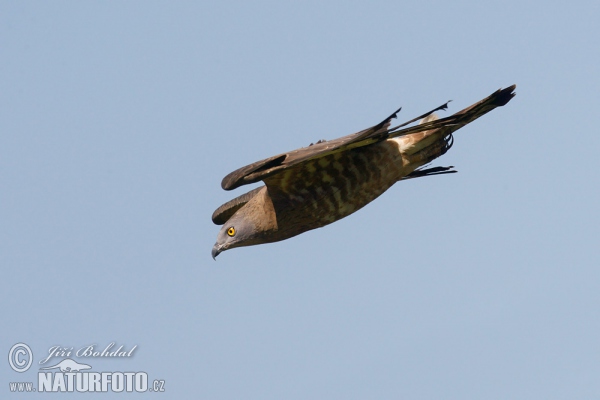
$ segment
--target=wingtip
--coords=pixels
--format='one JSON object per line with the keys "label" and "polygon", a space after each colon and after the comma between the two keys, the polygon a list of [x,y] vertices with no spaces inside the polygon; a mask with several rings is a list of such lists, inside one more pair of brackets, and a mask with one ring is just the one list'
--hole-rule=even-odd
{"label": "wingtip", "polygon": [[382,126],[392,120],[397,118],[397,114],[401,111],[402,107],[400,107],[389,116],[381,122],[378,126]]}
{"label": "wingtip", "polygon": [[516,96],[516,93],[514,92],[516,88],[516,84],[515,84],[503,89],[499,89],[496,94],[495,104],[498,106],[503,106],[507,104],[512,98]]}

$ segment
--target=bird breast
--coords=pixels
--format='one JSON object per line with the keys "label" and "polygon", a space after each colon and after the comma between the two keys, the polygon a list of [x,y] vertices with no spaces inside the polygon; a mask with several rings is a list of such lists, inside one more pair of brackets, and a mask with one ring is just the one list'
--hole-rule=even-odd
{"label": "bird breast", "polygon": [[404,166],[398,145],[395,141],[387,140],[368,146],[331,154],[308,162],[283,172],[267,183],[270,191],[277,192],[272,198],[277,217],[278,233],[287,236],[278,240],[293,236],[308,230],[324,226],[347,216],[358,210],[378,197],[402,177],[411,171]]}

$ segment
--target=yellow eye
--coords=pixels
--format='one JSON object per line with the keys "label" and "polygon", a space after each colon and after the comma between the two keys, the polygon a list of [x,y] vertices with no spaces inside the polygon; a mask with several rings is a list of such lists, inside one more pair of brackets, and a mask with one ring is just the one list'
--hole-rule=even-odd
{"label": "yellow eye", "polygon": [[233,227],[229,227],[227,231],[227,234],[231,237],[233,237],[235,234],[235,228]]}

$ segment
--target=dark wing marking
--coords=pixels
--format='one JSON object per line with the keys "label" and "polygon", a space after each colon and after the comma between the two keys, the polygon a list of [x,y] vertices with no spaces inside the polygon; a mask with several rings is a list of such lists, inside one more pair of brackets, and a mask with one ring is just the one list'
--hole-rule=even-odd
{"label": "dark wing marking", "polygon": [[243,206],[259,192],[265,186],[261,186],[233,199],[222,205],[213,213],[212,218],[213,222],[218,225],[222,225],[229,220],[234,213]]}
{"label": "dark wing marking", "polygon": [[448,117],[420,124],[411,128],[399,129],[420,119],[424,118],[436,111],[446,109],[447,103],[409,121],[390,129],[389,128],[391,121],[400,109],[378,124],[357,133],[274,156],[254,163],[239,169],[227,175],[222,182],[222,189],[231,190],[243,185],[257,182],[280,172],[284,169],[324,156],[358,147],[366,146],[386,139],[439,128],[448,128],[448,134],[482,115],[496,107],[505,105],[514,95],[515,84],[507,88],[498,90],[486,98]]}

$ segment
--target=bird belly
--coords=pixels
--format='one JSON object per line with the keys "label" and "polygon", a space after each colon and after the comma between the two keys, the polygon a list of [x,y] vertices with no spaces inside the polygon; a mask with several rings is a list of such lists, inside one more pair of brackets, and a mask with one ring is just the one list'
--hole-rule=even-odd
{"label": "bird belly", "polygon": [[278,227],[275,240],[283,240],[309,230],[324,226],[350,215],[375,199],[388,189],[403,176],[411,172],[404,165],[396,142],[384,141],[373,145],[332,154],[310,161],[303,165],[291,169],[278,178],[278,189],[283,195],[274,196],[273,200]]}

